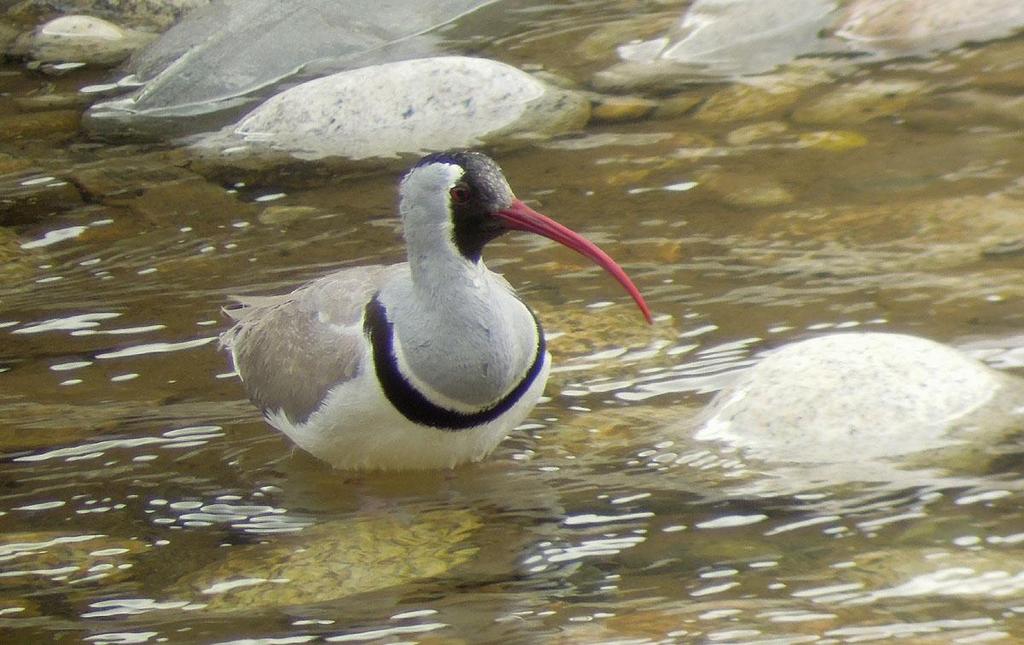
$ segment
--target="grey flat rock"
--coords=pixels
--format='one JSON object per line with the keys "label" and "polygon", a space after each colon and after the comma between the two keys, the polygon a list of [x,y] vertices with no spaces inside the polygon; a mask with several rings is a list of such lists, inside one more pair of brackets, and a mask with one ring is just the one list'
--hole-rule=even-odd
{"label": "grey flat rock", "polygon": [[436,53],[438,38],[428,33],[495,0],[446,0],[426,4],[401,0],[338,2],[331,0],[219,0],[193,12],[130,62],[128,83],[143,86],[130,96],[97,104],[88,113],[96,129],[117,132],[118,127],[147,125],[148,120],[184,120],[244,106],[271,93],[286,81],[359,67],[364,65]]}

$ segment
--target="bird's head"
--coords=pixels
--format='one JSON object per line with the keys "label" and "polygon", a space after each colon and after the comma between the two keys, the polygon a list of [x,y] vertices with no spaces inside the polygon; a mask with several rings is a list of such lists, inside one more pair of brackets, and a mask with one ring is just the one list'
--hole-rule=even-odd
{"label": "bird's head", "polygon": [[465,151],[432,153],[424,157],[405,175],[401,183],[399,208],[410,249],[415,245],[422,253],[443,252],[458,254],[468,262],[479,263],[484,245],[509,230],[527,231],[543,236],[569,248],[592,260],[615,278],[636,302],[648,323],[652,322],[651,313],[638,289],[620,266],[596,245],[577,233],[529,207],[514,195],[498,165],[484,153]]}

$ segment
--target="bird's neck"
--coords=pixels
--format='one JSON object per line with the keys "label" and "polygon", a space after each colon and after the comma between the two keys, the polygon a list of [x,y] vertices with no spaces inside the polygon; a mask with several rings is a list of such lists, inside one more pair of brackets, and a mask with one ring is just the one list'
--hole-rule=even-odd
{"label": "bird's neck", "polygon": [[448,407],[465,411],[485,407],[507,394],[525,375],[537,356],[540,330],[532,314],[501,277],[488,270],[482,261],[470,262],[461,257],[418,257],[410,253],[410,274],[389,284],[381,291],[381,298],[393,325],[399,365],[428,397]]}

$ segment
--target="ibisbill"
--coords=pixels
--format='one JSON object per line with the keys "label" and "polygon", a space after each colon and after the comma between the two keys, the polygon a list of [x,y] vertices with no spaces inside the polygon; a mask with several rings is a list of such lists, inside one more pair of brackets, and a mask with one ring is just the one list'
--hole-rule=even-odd
{"label": "ibisbill", "polygon": [[594,243],[517,200],[497,163],[480,152],[456,151],[426,155],[409,170],[400,183],[398,206],[407,248],[407,263],[354,267],[328,274],[282,296],[237,298],[241,306],[227,311],[236,323],[220,337],[250,398],[269,422],[301,448],[337,468],[357,470],[440,469],[483,459],[529,414],[544,390],[551,362],[540,321],[504,278],[486,268],[482,255],[486,243],[511,230],[539,234],[575,250],[605,269],[626,289],[650,324],[652,315],[641,294],[622,268]]}

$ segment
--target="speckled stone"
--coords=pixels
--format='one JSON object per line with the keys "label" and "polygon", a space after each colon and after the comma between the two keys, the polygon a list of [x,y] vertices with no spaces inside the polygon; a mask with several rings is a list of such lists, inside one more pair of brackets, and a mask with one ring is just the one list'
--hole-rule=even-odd
{"label": "speckled stone", "polygon": [[222,151],[228,157],[281,153],[304,159],[339,157],[356,160],[395,157],[400,154],[504,142],[518,138],[533,138],[580,128],[589,116],[589,102],[581,96],[552,87],[509,65],[484,59],[449,56],[402,61],[350,70],[304,83],[272,97],[235,124],[197,144],[199,148]]}

